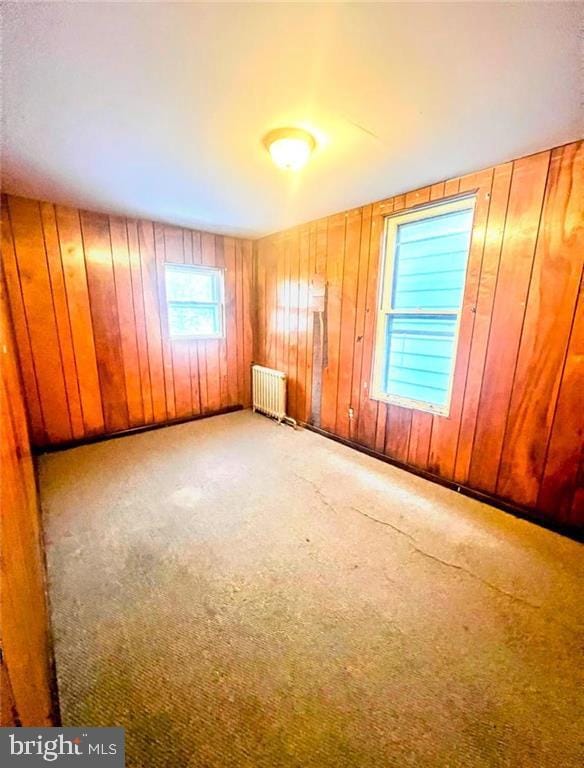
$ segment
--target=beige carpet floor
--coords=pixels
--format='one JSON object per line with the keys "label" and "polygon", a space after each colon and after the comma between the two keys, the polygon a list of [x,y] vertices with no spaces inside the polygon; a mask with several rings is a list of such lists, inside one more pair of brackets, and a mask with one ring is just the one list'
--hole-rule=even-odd
{"label": "beige carpet floor", "polygon": [[40,464],[54,632],[63,718],[65,725],[125,725],[129,765],[147,768],[379,768],[413,766],[433,768],[574,768],[583,766],[582,638],[584,570],[581,545],[387,465],[307,431],[296,431],[246,411],[44,456]]}

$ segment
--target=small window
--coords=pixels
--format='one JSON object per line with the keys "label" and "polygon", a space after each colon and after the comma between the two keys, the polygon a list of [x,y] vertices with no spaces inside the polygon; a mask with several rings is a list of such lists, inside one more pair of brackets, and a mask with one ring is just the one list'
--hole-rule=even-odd
{"label": "small window", "polygon": [[383,268],[377,324],[372,393],[373,398],[411,408],[448,415],[449,411],[462,303],[464,291],[474,211],[474,197],[466,197],[449,203],[437,204],[386,218]]}
{"label": "small window", "polygon": [[223,279],[223,270],[211,267],[185,265],[165,264],[166,295],[169,333],[172,339],[189,338],[219,338],[224,336]]}

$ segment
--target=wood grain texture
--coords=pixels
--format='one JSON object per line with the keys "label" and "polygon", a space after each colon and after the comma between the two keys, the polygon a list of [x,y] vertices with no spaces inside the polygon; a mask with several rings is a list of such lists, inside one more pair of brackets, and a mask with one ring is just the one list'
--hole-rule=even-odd
{"label": "wood grain texture", "polygon": [[476,448],[471,459],[469,481],[472,486],[490,493],[496,493],[497,478],[503,447],[505,430],[533,263],[550,157],[550,152],[545,152],[518,160],[514,164],[500,264],[491,319],[491,324],[474,441]]}
{"label": "wood grain texture", "polygon": [[14,248],[17,264],[18,278],[32,354],[44,425],[49,440],[56,442],[72,439],[72,432],[52,294],[44,241],[39,202],[17,198],[10,198],[8,207],[12,231],[14,235]]}
{"label": "wood grain texture", "polygon": [[[440,183],[262,239],[255,244],[257,319],[254,354],[257,362],[284,369],[296,394],[290,401],[290,415],[410,465],[531,510],[534,518],[576,525],[584,525],[582,478],[582,299],[578,300],[584,250],[582,239],[583,183],[582,142],[575,143]],[[428,202],[445,199],[464,192],[475,192],[477,197],[450,415],[443,417],[374,401],[369,395],[373,361],[377,300],[384,215]],[[320,361],[318,316],[310,307],[310,284],[315,275],[324,275],[327,282],[322,388],[318,371],[308,371],[308,361]],[[298,291],[290,296],[285,282],[298,280]],[[298,362],[290,362],[289,350],[298,348]],[[308,323],[285,320],[306,314]],[[306,231],[309,251],[308,270],[306,264]]]}
{"label": "wood grain texture", "polygon": [[584,445],[584,409],[582,405],[584,398],[584,276],[581,280],[578,302],[570,336],[565,364],[562,373],[560,387],[545,462],[542,480],[539,489],[537,508],[545,515],[553,517],[562,522],[576,524],[584,511],[583,476],[582,449]]}
{"label": "wood grain texture", "polygon": [[82,212],[81,223],[94,336],[106,432],[114,432],[129,429],[129,423],[120,330],[110,241],[109,222],[106,216]]}
{"label": "wood grain texture", "polygon": [[15,340],[7,304],[4,279],[0,277],[0,346],[2,358],[0,396],[1,434],[1,537],[0,575],[2,583],[1,632],[3,660],[1,665],[2,701],[0,725],[46,726],[55,725],[51,694],[51,652],[49,642],[49,623],[45,592],[44,560],[41,548],[40,517],[21,382],[19,374]]}
{"label": "wood grain texture", "polygon": [[[538,235],[521,338],[516,365],[497,486],[497,494],[505,498],[512,498],[527,506],[533,506],[537,500],[550,433],[563,372],[563,365],[571,331],[584,259],[584,166],[584,145],[563,147],[552,152],[543,210]],[[553,287],[548,284],[553,275]]]}
{"label": "wood grain texture", "polygon": [[[142,220],[138,221],[10,196],[2,198],[2,251],[33,444],[40,447],[187,417],[233,405],[250,405],[250,367],[253,354],[252,242]],[[164,262],[193,264],[200,263],[226,266],[226,339],[219,341],[171,341],[168,333],[164,280]]]}

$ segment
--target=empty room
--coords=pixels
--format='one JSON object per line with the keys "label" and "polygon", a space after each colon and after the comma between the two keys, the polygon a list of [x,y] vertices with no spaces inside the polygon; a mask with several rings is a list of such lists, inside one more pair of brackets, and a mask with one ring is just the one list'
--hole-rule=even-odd
{"label": "empty room", "polygon": [[584,764],[584,279],[584,5],[580,3],[387,3],[3,2],[2,6],[1,535],[0,765],[92,764],[153,768],[579,768]]}

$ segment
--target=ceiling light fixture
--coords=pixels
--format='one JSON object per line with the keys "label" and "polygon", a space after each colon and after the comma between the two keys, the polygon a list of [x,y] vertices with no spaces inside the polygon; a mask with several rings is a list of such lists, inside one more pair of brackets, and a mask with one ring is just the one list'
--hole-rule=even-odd
{"label": "ceiling light fixture", "polygon": [[263,138],[263,144],[269,152],[273,161],[277,166],[286,170],[298,170],[305,165],[316,145],[314,137],[306,131],[298,128],[280,128],[270,132]]}

